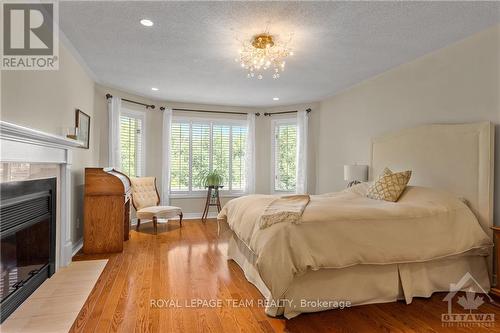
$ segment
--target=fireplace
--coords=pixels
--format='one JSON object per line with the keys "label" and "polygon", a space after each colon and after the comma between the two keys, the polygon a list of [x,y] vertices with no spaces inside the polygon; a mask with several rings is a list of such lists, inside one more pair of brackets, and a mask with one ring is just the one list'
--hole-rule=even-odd
{"label": "fireplace", "polygon": [[55,272],[56,218],[56,178],[47,178],[34,180],[9,182],[0,184],[0,248],[1,264],[0,269],[1,323],[40,285]]}

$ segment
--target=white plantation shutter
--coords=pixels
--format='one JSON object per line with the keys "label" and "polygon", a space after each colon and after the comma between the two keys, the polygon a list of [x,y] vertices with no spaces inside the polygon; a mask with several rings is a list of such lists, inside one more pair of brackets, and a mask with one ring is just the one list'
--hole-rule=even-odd
{"label": "white plantation shutter", "polygon": [[274,127],[273,147],[274,153],[274,191],[292,192],[295,191],[296,181],[296,162],[297,140],[297,126],[295,122],[275,122]]}
{"label": "white plantation shutter", "polygon": [[231,164],[232,166],[231,181],[232,191],[244,191],[246,187],[246,169],[245,165],[246,161],[245,157],[246,143],[248,131],[247,127],[241,126],[232,126],[232,150],[231,148],[232,158]]}
{"label": "white plantation shutter", "polygon": [[202,123],[192,123],[191,132],[192,147],[191,150],[192,159],[191,163],[192,167],[191,169],[192,189],[195,190],[204,190],[204,183],[203,178],[206,173],[206,171],[210,169],[210,165],[211,129],[210,124]]}
{"label": "white plantation shutter", "polygon": [[177,122],[173,121],[171,128],[171,135],[170,178],[170,183],[171,191],[188,191],[190,186],[189,178],[190,170],[190,122]]}
{"label": "white plantation shutter", "polygon": [[173,118],[171,129],[171,174],[170,185],[172,193],[187,194],[194,192],[205,191],[203,179],[207,172],[214,170],[220,171],[224,178],[223,191],[242,193],[245,189],[245,153],[247,133],[247,127],[245,122],[241,122],[194,118]]}
{"label": "white plantation shutter", "polygon": [[224,180],[224,187],[229,190],[230,165],[231,145],[230,147],[231,126],[227,125],[219,125],[213,124],[212,145],[212,170],[216,170],[220,172],[223,176]]}
{"label": "white plantation shutter", "polygon": [[143,168],[145,158],[143,148],[144,144],[143,125],[144,122],[142,117],[129,114],[122,113],[120,120],[120,143],[121,171],[131,177],[137,177],[142,176],[144,171]]}

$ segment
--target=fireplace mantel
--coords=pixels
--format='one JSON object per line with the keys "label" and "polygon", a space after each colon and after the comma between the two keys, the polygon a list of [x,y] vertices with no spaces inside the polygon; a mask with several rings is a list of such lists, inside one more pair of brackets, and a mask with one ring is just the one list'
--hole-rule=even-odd
{"label": "fireplace mantel", "polygon": [[0,120],[0,147],[1,151],[0,162],[48,163],[60,165],[60,194],[58,203],[60,214],[59,246],[56,255],[56,267],[62,267],[67,266],[71,261],[73,245],[71,239],[71,197],[72,193],[71,178],[72,152],[72,148],[84,148],[84,143],[60,136],[21,126]]}

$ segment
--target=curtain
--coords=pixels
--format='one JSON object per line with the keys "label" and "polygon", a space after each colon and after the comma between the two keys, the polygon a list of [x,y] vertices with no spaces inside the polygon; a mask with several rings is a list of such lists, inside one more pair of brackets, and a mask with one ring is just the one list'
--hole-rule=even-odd
{"label": "curtain", "polygon": [[109,117],[108,126],[109,143],[108,154],[108,166],[120,170],[121,165],[120,144],[120,128],[121,106],[121,98],[113,96],[111,99],[108,99],[108,113]]}
{"label": "curtain", "polygon": [[256,181],[255,176],[256,163],[255,156],[255,127],[256,115],[253,113],[248,113],[247,117],[248,127],[248,131],[246,143],[245,158],[246,193],[251,194],[255,193],[255,185]]}
{"label": "curtain", "polygon": [[302,110],[297,112],[297,135],[296,168],[296,194],[302,194],[307,193],[307,176],[308,172],[307,167],[308,156],[307,152],[308,146],[308,114],[306,110]]}
{"label": "curtain", "polygon": [[162,194],[161,199],[162,205],[169,205],[170,185],[170,136],[172,120],[172,108],[167,108],[163,111],[162,126]]}

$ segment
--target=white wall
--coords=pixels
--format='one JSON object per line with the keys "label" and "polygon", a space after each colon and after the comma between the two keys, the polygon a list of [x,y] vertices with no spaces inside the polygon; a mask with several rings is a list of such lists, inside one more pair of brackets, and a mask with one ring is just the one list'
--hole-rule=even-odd
{"label": "white wall", "polygon": [[59,135],[63,134],[63,127],[75,127],[75,109],[79,108],[91,116],[91,130],[90,149],[75,149],[73,155],[72,178],[73,191],[72,210],[72,224],[71,235],[74,242],[79,240],[82,236],[83,214],[83,201],[84,167],[98,165],[99,155],[99,115],[94,113],[94,83],[64,45],[60,45],[59,51],[60,65],[58,71],[2,71],[1,84],[1,105],[0,118],[5,121]]}
{"label": "white wall", "polygon": [[[331,98],[320,103],[319,126],[317,173],[317,193],[341,190],[344,186],[342,165],[355,162],[369,163],[371,138],[389,132],[422,124],[437,123],[452,123],[490,121],[496,124],[496,194],[495,204],[500,201],[500,26],[496,26],[459,42],[434,52],[412,62],[405,64],[355,86]],[[500,208],[496,205],[496,221],[500,224]]]}

